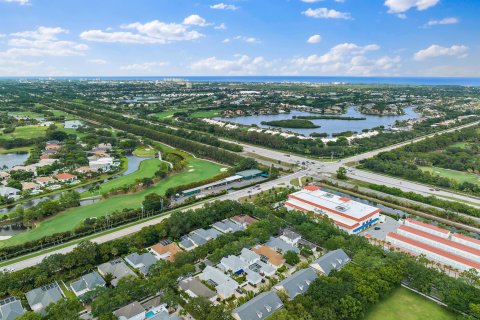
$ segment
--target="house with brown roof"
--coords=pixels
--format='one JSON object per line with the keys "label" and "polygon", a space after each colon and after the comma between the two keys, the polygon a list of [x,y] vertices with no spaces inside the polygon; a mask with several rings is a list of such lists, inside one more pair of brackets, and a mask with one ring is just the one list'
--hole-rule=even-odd
{"label": "house with brown roof", "polygon": [[40,189],[40,185],[36,183],[32,182],[23,182],[21,183],[22,187],[22,190],[26,191],[30,191],[34,192],[35,191],[39,191]]}
{"label": "house with brown roof", "polygon": [[230,218],[230,220],[244,227],[245,228],[249,225],[258,221],[258,220],[248,215],[237,215],[235,216]]}
{"label": "house with brown roof", "polygon": [[62,173],[55,175],[54,178],[61,182],[67,183],[68,182],[72,182],[76,180],[76,176],[69,173]]}
{"label": "house with brown roof", "polygon": [[74,170],[76,171],[76,172],[84,174],[87,173],[91,173],[95,171],[93,170],[88,166],[83,166],[81,167],[80,167]]}
{"label": "house with brown roof", "polygon": [[281,254],[280,255],[277,251],[270,247],[266,245],[258,245],[250,249],[254,252],[260,255],[261,259],[261,261],[270,265],[275,268],[279,268],[284,265],[284,260]]}
{"label": "house with brown roof", "polygon": [[183,251],[176,243],[170,242],[172,243],[159,243],[155,245],[150,248],[152,253],[156,255],[159,259],[167,260],[173,262],[177,253]]}
{"label": "house with brown roof", "polygon": [[56,182],[52,177],[37,177],[35,180],[35,182],[43,187],[47,186]]}

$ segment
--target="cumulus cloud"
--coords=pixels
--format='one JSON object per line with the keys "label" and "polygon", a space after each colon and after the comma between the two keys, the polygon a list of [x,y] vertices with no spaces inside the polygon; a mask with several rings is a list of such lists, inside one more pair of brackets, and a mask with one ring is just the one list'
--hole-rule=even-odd
{"label": "cumulus cloud", "polygon": [[223,40],[223,43],[229,43],[233,41],[233,40],[238,41],[240,41],[251,44],[257,44],[262,42],[258,39],[254,37],[241,36],[239,35],[232,38],[227,38]]}
{"label": "cumulus cloud", "polygon": [[62,40],[58,39],[59,35],[68,33],[68,30],[58,27],[47,27],[41,26],[35,30],[12,33],[7,43],[9,47],[6,51],[0,52],[0,57],[38,56],[72,56],[83,55],[86,50],[88,50],[88,46],[84,44],[71,41]]}
{"label": "cumulus cloud", "polygon": [[317,34],[310,36],[307,41],[307,43],[313,44],[321,42],[321,36]]}
{"label": "cumulus cloud", "polygon": [[348,20],[352,18],[351,17],[350,13],[337,11],[337,10],[325,8],[320,8],[314,9],[310,8],[305,11],[301,13],[305,15],[305,16],[320,19],[344,19]]}
{"label": "cumulus cloud", "polygon": [[191,69],[196,71],[212,73],[216,73],[241,74],[256,74],[260,70],[270,67],[273,63],[266,61],[262,56],[252,57],[245,55],[241,55],[237,54],[231,59],[220,59],[214,56],[204,59],[195,62],[190,65]]}
{"label": "cumulus cloud", "polygon": [[20,5],[28,5],[30,4],[30,0],[2,0],[5,2],[12,3],[16,3]]}
{"label": "cumulus cloud", "polygon": [[210,8],[220,10],[227,10],[234,11],[239,9],[239,7],[235,6],[236,5],[221,3],[216,3],[218,4],[210,5]]}
{"label": "cumulus cloud", "polygon": [[219,30],[226,30],[227,28],[225,24],[226,23],[221,23],[218,25],[214,26],[214,29]]}
{"label": "cumulus cloud", "polygon": [[388,13],[404,13],[412,8],[416,8],[417,10],[422,11],[434,6],[438,4],[440,0],[386,0],[383,4],[389,8]]}
{"label": "cumulus cloud", "polygon": [[315,3],[325,1],[323,0],[301,0],[301,2],[308,3]]}
{"label": "cumulus cloud", "polygon": [[431,20],[427,22],[425,26],[428,27],[438,25],[444,25],[455,24],[459,22],[459,19],[454,17],[448,17],[438,20]]}
{"label": "cumulus cloud", "polygon": [[138,63],[122,66],[119,68],[122,70],[132,72],[154,72],[158,70],[160,68],[168,65],[168,63],[166,62],[147,62],[143,63]]}
{"label": "cumulus cloud", "polygon": [[185,18],[183,23],[167,23],[155,20],[145,23],[138,22],[122,25],[121,28],[127,31],[113,31],[107,30],[105,31],[96,29],[84,31],[79,35],[82,39],[90,41],[114,43],[156,44],[164,44],[174,42],[196,40],[205,36],[201,33],[190,28],[193,26],[203,26],[207,24],[204,18],[197,15],[192,15]]}
{"label": "cumulus cloud", "polygon": [[389,73],[393,71],[399,70],[401,64],[401,60],[399,56],[392,57],[384,56],[376,59],[367,57],[367,53],[379,50],[381,48],[376,44],[371,44],[362,46],[352,43],[343,43],[333,47],[327,52],[321,55],[316,54],[305,57],[296,58],[291,61],[294,68],[305,73],[313,72],[317,73],[342,75],[362,75],[385,74]]}
{"label": "cumulus cloud", "polygon": [[414,54],[413,58],[418,61],[443,56],[453,56],[462,58],[467,56],[468,47],[461,45],[453,45],[450,47],[443,47],[439,45],[434,44],[427,48],[419,51]]}

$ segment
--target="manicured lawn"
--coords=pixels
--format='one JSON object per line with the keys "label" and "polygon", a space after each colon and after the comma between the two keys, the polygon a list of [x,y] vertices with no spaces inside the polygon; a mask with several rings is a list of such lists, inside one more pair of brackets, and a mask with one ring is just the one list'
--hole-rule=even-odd
{"label": "manicured lawn", "polygon": [[9,153],[24,152],[28,152],[34,147],[32,146],[27,146],[23,147],[13,148],[10,149],[0,148],[0,153]]}
{"label": "manicured lawn", "polygon": [[12,140],[16,138],[20,138],[29,139],[44,136],[46,131],[49,127],[39,126],[23,126],[19,127],[16,127],[14,132],[6,134],[0,133],[0,139]]}
{"label": "manicured lawn", "polygon": [[206,111],[197,111],[191,114],[190,116],[193,118],[209,118],[219,116],[219,115],[218,111],[214,110],[210,110]]}
{"label": "manicured lawn", "polygon": [[173,116],[174,113],[178,111],[176,110],[168,110],[166,111],[161,112],[154,114],[160,119],[161,119]]}
{"label": "manicured lawn", "polygon": [[461,148],[464,149],[470,146],[470,143],[466,142],[457,142],[457,143],[450,145],[453,147]]}
{"label": "manicured lawn", "polygon": [[382,301],[373,307],[367,314],[365,318],[367,320],[424,320],[428,319],[443,320],[451,320],[456,319],[457,315],[443,307],[405,288],[401,287],[396,290]]}
{"label": "manicured lawn", "polygon": [[138,148],[133,151],[133,154],[139,157],[152,157],[156,155],[157,151],[154,149],[148,146],[139,146]]}
{"label": "manicured lawn", "polygon": [[211,178],[220,173],[221,165],[199,159],[191,158],[188,161],[189,165],[184,172],[171,176],[148,189],[135,194],[115,196],[87,206],[73,208],[44,221],[31,231],[20,233],[5,241],[0,241],[0,247],[19,244],[49,235],[74,229],[78,225],[87,218],[105,216],[117,210],[122,210],[125,208],[140,208],[143,200],[146,195],[153,192],[163,194],[168,188],[204,180]]}
{"label": "manicured lawn", "polygon": [[436,167],[428,166],[423,166],[419,168],[423,169],[422,170],[431,172],[434,175],[442,176],[443,177],[457,181],[458,183],[469,182],[475,184],[480,185],[480,176],[472,173],[464,172]]}
{"label": "manicured lawn", "polygon": [[159,159],[154,158],[152,159],[146,159],[140,163],[140,165],[137,171],[109,181],[101,184],[101,188],[93,193],[87,191],[81,194],[82,197],[87,197],[91,196],[100,195],[113,189],[132,184],[138,179],[142,179],[148,177],[152,178],[157,170],[162,166],[168,166],[165,162],[160,161]]}

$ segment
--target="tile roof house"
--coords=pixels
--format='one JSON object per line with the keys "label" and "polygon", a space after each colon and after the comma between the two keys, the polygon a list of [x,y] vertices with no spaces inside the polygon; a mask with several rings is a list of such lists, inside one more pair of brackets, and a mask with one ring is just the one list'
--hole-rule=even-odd
{"label": "tile roof house", "polygon": [[265,319],[270,316],[276,311],[283,307],[283,303],[274,291],[268,291],[260,294],[249,301],[240,306],[233,310],[232,315],[237,320],[261,320]]}
{"label": "tile roof house", "polygon": [[71,182],[76,180],[76,176],[68,173],[59,173],[61,174],[54,175],[54,178],[61,182]]}
{"label": "tile roof house", "polygon": [[134,302],[129,304],[113,312],[114,315],[120,320],[141,320],[145,319],[145,311],[144,307],[138,302],[136,301]]}
{"label": "tile roof house", "polygon": [[284,254],[288,251],[293,251],[297,253],[301,252],[298,248],[288,243],[281,238],[279,237],[270,237],[269,241],[265,244],[272,248]]}
{"label": "tile roof house", "polygon": [[326,275],[329,275],[331,271],[335,270],[339,270],[343,268],[347,264],[351,261],[347,254],[341,249],[336,249],[338,250],[331,251],[316,260],[309,265],[316,271]]}
{"label": "tile roof house", "polygon": [[304,294],[308,289],[311,284],[317,277],[317,273],[311,268],[307,268],[296,272],[290,276],[278,283],[275,287],[276,290],[284,290],[287,294],[290,299],[294,298],[300,294]]}
{"label": "tile roof house", "polygon": [[56,282],[34,289],[30,291],[25,294],[27,300],[30,307],[33,311],[44,313],[45,309],[49,304],[54,303],[60,300],[64,297],[63,293],[60,288]]}
{"label": "tile roof house", "polygon": [[261,256],[261,261],[270,265],[275,268],[279,268],[283,265],[284,261],[282,255],[281,255],[272,248],[268,246],[264,245],[260,245],[253,247],[252,250],[253,251]]}
{"label": "tile roof house", "polygon": [[168,260],[169,261],[173,262],[177,253],[182,251],[182,249],[176,244],[172,242],[171,242],[167,244],[164,244],[160,243],[151,247],[151,252],[153,252],[160,259]]}
{"label": "tile roof house", "polygon": [[0,171],[0,181],[5,181],[9,179],[10,178],[10,174],[9,173],[4,171]]}
{"label": "tile roof house", "polygon": [[180,281],[179,285],[180,289],[186,292],[189,296],[193,298],[198,297],[203,297],[213,302],[217,299],[217,294],[211,290],[205,285],[197,278],[188,278]]}
{"label": "tile roof house", "polygon": [[44,187],[56,182],[52,177],[37,177],[35,180],[35,182]]}
{"label": "tile roof house", "polygon": [[77,297],[78,297],[98,287],[103,287],[107,284],[106,283],[102,277],[100,276],[98,272],[95,271],[88,274],[84,275],[78,280],[70,284],[70,287]]}
{"label": "tile roof house", "polygon": [[35,191],[40,189],[40,185],[36,183],[32,182],[21,182],[22,188],[22,190],[27,191],[25,190]]}
{"label": "tile roof house", "polygon": [[136,274],[126,265],[122,259],[117,259],[102,264],[97,267],[99,273],[104,277],[109,273],[113,275],[113,279],[110,283],[114,286],[117,286],[119,280],[123,278],[128,276],[132,276],[136,277]]}
{"label": "tile roof house", "polygon": [[155,255],[149,252],[140,255],[137,253],[133,253],[125,257],[125,261],[131,265],[133,267],[139,270],[143,275],[147,275],[148,273],[149,268],[157,262],[157,259]]}
{"label": "tile roof house", "polygon": [[226,299],[233,295],[235,291],[238,287],[238,283],[232,279],[220,270],[211,266],[207,266],[199,276],[200,279],[207,282],[212,284],[215,288],[220,298]]}
{"label": "tile roof house", "polygon": [[25,312],[20,300],[15,299],[17,298],[10,297],[9,298],[2,300],[0,300],[0,320],[14,320],[23,315]]}
{"label": "tile roof house", "polygon": [[238,216],[231,217],[230,220],[244,227],[245,229],[249,225],[253,223],[258,222],[258,220],[248,215],[236,215]]}

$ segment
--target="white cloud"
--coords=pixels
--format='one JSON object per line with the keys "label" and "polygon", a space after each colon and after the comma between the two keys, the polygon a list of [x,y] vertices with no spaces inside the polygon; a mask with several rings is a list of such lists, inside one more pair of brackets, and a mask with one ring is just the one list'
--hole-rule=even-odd
{"label": "white cloud", "polygon": [[90,59],[87,61],[93,64],[99,65],[103,65],[107,64],[107,61],[103,59]]}
{"label": "white cloud", "polygon": [[167,23],[155,20],[145,23],[138,22],[122,25],[121,28],[125,30],[133,30],[131,31],[114,31],[92,30],[85,31],[80,34],[81,38],[86,40],[99,42],[118,43],[154,44],[164,44],[179,41],[186,41],[195,40],[205,36],[196,30],[191,30],[191,26],[201,26],[197,23],[206,23],[204,19],[197,15],[192,15],[184,19],[184,23]]}
{"label": "white cloud", "polygon": [[359,75],[390,74],[400,68],[401,60],[399,56],[392,57],[384,56],[376,59],[367,57],[367,53],[379,50],[379,46],[375,44],[371,44],[363,46],[351,43],[344,43],[335,46],[322,55],[312,55],[305,57],[296,58],[291,61],[292,65],[295,70],[300,70],[305,73],[319,73],[333,75]]}
{"label": "white cloud", "polygon": [[86,50],[88,50],[88,46],[84,44],[71,41],[61,40],[57,39],[59,35],[68,33],[68,31],[59,27],[54,28],[41,26],[35,30],[31,31],[18,32],[10,34],[10,37],[7,43],[9,47],[6,51],[0,52],[0,57],[8,57],[13,58],[21,56],[72,56],[83,55]]}
{"label": "white cloud", "polygon": [[337,10],[325,8],[321,8],[313,9],[310,8],[305,11],[301,13],[307,16],[307,17],[329,19],[351,19],[351,17],[350,13],[337,11]]}
{"label": "white cloud", "polygon": [[12,3],[16,3],[20,5],[28,5],[30,4],[30,0],[4,0],[5,2]]}
{"label": "white cloud", "polygon": [[427,48],[419,51],[415,53],[413,58],[418,61],[443,56],[454,56],[462,58],[467,56],[468,47],[461,45],[453,45],[450,47],[444,47],[434,44]]}
{"label": "white cloud", "polygon": [[154,72],[158,70],[160,68],[168,65],[168,63],[166,62],[147,62],[143,63],[139,63],[122,66],[120,68],[121,70],[133,72]]}
{"label": "white cloud", "polygon": [[416,8],[417,10],[422,11],[434,6],[438,4],[439,0],[386,0],[383,4],[389,8],[388,13],[404,13],[412,8]]}
{"label": "white cloud", "polygon": [[221,30],[226,30],[227,28],[225,24],[226,23],[222,23],[214,27],[214,29]]}
{"label": "white cloud", "polygon": [[214,9],[223,10],[229,10],[234,11],[239,9],[240,8],[234,5],[222,3],[217,3],[219,4],[210,5],[210,8]]}
{"label": "white cloud", "polygon": [[313,44],[318,43],[321,41],[321,36],[317,34],[310,36],[307,41],[307,43]]}
{"label": "white cloud", "polygon": [[272,65],[272,63],[267,61],[261,56],[253,57],[246,55],[236,55],[231,59],[219,59],[214,56],[204,59],[195,62],[190,65],[191,69],[196,71],[213,73],[230,74],[256,74],[260,70],[264,70]]}
{"label": "white cloud", "polygon": [[227,38],[222,41],[222,42],[226,44],[231,42],[231,39],[229,38]]}
{"label": "white cloud", "polygon": [[301,0],[302,2],[307,3],[315,3],[325,1],[323,0]]}
{"label": "white cloud", "polygon": [[449,17],[439,20],[431,20],[424,26],[428,27],[438,25],[444,25],[455,24],[459,22],[459,19],[454,17]]}
{"label": "white cloud", "polygon": [[257,43],[261,43],[261,41],[254,37],[238,36],[237,36],[232,39],[236,40],[239,40],[248,43],[255,44]]}
{"label": "white cloud", "polygon": [[200,16],[196,14],[192,14],[184,19],[183,24],[187,25],[198,26],[204,27],[209,25],[205,19]]}

